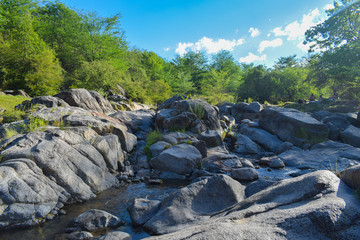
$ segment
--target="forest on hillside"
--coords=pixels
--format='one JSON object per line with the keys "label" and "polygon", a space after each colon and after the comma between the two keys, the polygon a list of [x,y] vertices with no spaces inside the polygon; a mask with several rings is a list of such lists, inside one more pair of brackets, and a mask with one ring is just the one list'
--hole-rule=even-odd
{"label": "forest on hillside", "polygon": [[32,96],[50,95],[67,88],[84,88],[105,94],[107,90],[115,89],[118,84],[125,89],[128,98],[135,101],[157,104],[176,94],[195,95],[212,103],[223,101],[236,102],[254,100],[273,103],[292,101],[302,98],[307,99],[312,92],[316,96],[331,97],[333,90],[337,90],[341,99],[360,100],[360,43],[359,39],[360,29],[360,2],[351,0],[338,0],[334,2],[334,9],[327,10],[328,19],[307,31],[305,42],[312,45],[310,57],[298,59],[296,55],[280,57],[274,66],[246,64],[237,62],[229,51],[222,51],[209,57],[204,52],[189,52],[170,60],[163,59],[155,53],[132,46],[126,39],[121,24],[121,15],[102,17],[93,12],[86,12],[73,9],[58,1],[52,2],[39,2],[32,0],[0,0],[0,89],[23,89]]}

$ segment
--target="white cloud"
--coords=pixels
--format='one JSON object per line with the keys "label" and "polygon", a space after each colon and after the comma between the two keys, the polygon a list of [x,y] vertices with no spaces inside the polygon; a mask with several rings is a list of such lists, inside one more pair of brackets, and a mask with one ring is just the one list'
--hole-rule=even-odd
{"label": "white cloud", "polygon": [[251,33],[251,37],[253,37],[253,38],[260,35],[260,31],[256,28],[251,27],[249,30],[249,33]]}
{"label": "white cloud", "polygon": [[272,47],[272,48],[279,47],[283,45],[283,43],[282,39],[278,38],[276,39],[275,39],[271,41],[266,40],[262,41],[259,45],[258,52],[261,53],[267,48]]}
{"label": "white cloud", "polygon": [[265,61],[267,57],[266,54],[262,55],[263,56],[258,56],[250,52],[249,51],[249,55],[245,57],[240,58],[240,60],[238,61],[245,63],[251,63],[257,61]]}
{"label": "white cloud", "polygon": [[178,43],[178,47],[176,48],[175,52],[181,55],[185,54],[189,51],[204,51],[209,54],[217,53],[218,52],[222,50],[226,50],[231,51],[237,46],[244,44],[244,39],[237,39],[232,40],[220,39],[215,40],[210,38],[204,37],[195,43],[187,42],[189,43]]}
{"label": "white cloud", "polygon": [[329,10],[334,8],[334,4],[326,4],[323,8],[323,10]]}
{"label": "white cloud", "polygon": [[188,48],[190,48],[194,46],[194,44],[189,42],[190,43],[178,43],[178,47],[176,48],[175,52],[181,55],[185,54],[186,53]]}
{"label": "white cloud", "polygon": [[310,47],[309,45],[304,45],[303,42],[301,42],[296,46],[299,48],[304,52],[308,52],[308,51]]}
{"label": "white cloud", "polygon": [[170,47],[167,47],[163,49],[165,50],[163,51],[168,52],[170,49]]}
{"label": "white cloud", "polygon": [[282,27],[278,27],[272,30],[272,34],[273,32],[275,36],[287,36],[289,41],[290,40],[302,40],[304,37],[305,32],[311,27],[316,25],[322,21],[317,19],[320,15],[320,11],[316,7],[316,9],[312,11],[308,14],[303,16],[301,23],[300,24],[297,20],[289,24],[283,29]]}

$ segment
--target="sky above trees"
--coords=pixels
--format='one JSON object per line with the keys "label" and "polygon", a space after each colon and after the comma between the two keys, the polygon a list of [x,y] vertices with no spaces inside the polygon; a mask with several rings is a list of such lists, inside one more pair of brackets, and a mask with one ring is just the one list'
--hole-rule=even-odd
{"label": "sky above trees", "polygon": [[121,12],[122,16],[122,26],[126,33],[127,40],[133,45],[154,52],[167,59],[172,59],[175,54],[183,54],[189,50],[202,51],[212,54],[222,50],[228,50],[232,52],[236,60],[247,63],[264,64],[271,66],[281,56],[287,56],[295,54],[302,56],[307,56],[307,47],[303,45],[304,33],[308,28],[326,19],[325,9],[333,5],[333,0],[304,0],[300,1],[278,0],[258,0],[252,1],[224,0],[150,0],[105,0],[101,1],[89,0],[63,0],[67,5],[79,9],[98,12],[101,16],[107,16]]}

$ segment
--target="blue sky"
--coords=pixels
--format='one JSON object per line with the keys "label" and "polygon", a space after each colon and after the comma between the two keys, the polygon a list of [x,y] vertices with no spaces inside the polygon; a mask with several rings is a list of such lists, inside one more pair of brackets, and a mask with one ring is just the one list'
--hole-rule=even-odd
{"label": "blue sky", "polygon": [[326,19],[325,8],[333,5],[333,0],[245,0],[169,0],[165,1],[157,0],[69,0],[62,0],[65,4],[80,10],[95,11],[102,16],[110,16],[120,12],[122,16],[122,26],[128,42],[133,46],[155,52],[162,57],[170,60],[177,54],[183,54],[189,50],[203,51],[210,55],[224,49],[232,52],[235,59],[241,62],[260,64],[265,64],[269,67],[281,56],[289,56],[295,54],[299,57],[307,56],[306,47],[302,43],[306,29]]}

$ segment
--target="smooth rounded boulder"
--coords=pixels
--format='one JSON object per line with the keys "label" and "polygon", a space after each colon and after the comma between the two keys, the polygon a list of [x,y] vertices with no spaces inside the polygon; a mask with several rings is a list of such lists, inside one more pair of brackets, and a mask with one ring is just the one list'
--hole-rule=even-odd
{"label": "smooth rounded boulder", "polygon": [[180,144],[171,147],[160,153],[160,155],[150,160],[150,165],[154,168],[163,171],[173,172],[181,175],[190,174],[194,168],[196,168],[200,163],[202,158],[201,154],[197,148],[191,145],[187,144]]}
{"label": "smooth rounded boulder", "polygon": [[162,201],[159,209],[153,217],[144,224],[145,229],[156,234],[162,234],[180,230],[187,226],[190,226],[210,218],[211,215],[217,212],[233,205],[243,200],[245,196],[244,188],[240,183],[225,175],[217,175],[212,177],[196,182],[174,192],[173,192]]}
{"label": "smooth rounded boulder", "polygon": [[100,210],[96,209],[91,209],[81,214],[72,220],[68,229],[68,231],[73,230],[71,229],[76,229],[76,231],[80,231],[79,230],[92,232],[96,230],[101,230],[107,228],[113,228],[118,226],[122,224],[121,220],[117,217],[105,211]]}

